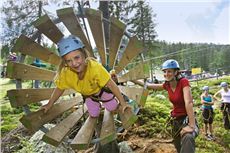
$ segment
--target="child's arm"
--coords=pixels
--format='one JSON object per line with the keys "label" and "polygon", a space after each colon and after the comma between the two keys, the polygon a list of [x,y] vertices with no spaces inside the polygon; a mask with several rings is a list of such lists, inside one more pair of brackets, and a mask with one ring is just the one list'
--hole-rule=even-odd
{"label": "child's arm", "polygon": [[120,104],[123,108],[123,113],[124,111],[128,106],[129,108],[129,106],[125,101],[122,95],[120,90],[113,80],[111,78],[107,83],[106,85],[113,93],[116,97],[120,103]]}
{"label": "child's arm", "polygon": [[63,93],[65,91],[58,88],[55,88],[49,100],[49,101],[46,105],[42,106],[41,110],[42,109],[44,109],[45,114],[53,105]]}

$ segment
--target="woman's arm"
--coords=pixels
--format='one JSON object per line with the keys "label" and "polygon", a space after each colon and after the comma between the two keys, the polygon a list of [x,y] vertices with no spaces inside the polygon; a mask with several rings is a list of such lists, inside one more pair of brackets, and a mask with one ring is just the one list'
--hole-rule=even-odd
{"label": "woman's arm", "polygon": [[63,93],[65,91],[58,88],[55,88],[49,100],[49,101],[46,105],[42,106],[41,110],[42,109],[44,109],[45,114],[53,105]]}
{"label": "woman's arm", "polygon": [[[164,88],[163,89],[163,84],[147,84],[147,89],[158,90],[163,90]],[[143,87],[144,86],[144,82],[143,81],[135,80],[133,81],[132,82],[139,85]]]}
{"label": "woman's arm", "polygon": [[189,86],[187,86],[183,88],[183,92],[185,104],[186,111],[189,119],[189,123],[188,124],[191,128],[195,128],[195,118],[193,108],[193,103],[191,91]]}
{"label": "woman's arm", "polygon": [[222,101],[221,100],[218,96],[221,96],[220,91],[221,90],[217,91],[214,95],[213,98],[218,101]]}
{"label": "woman's arm", "polygon": [[203,104],[204,106],[205,102],[203,99],[204,95],[203,94],[200,96],[201,100],[201,104]]}
{"label": "woman's arm", "polygon": [[211,100],[210,105],[214,105],[214,101],[212,96],[210,95],[211,96]]}
{"label": "woman's arm", "polygon": [[[203,99],[204,97],[203,93],[201,96],[201,103],[206,106],[209,106],[214,104],[213,100],[210,102],[208,102]],[[211,99],[214,99],[212,97],[211,95]]]}

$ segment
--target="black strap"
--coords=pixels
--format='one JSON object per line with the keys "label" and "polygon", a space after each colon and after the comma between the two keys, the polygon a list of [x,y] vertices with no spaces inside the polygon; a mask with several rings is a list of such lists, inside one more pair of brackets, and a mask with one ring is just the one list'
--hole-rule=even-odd
{"label": "black strap", "polygon": [[107,102],[108,102],[115,98],[115,95],[112,95],[114,96],[110,99],[106,100],[102,100],[101,97],[104,92],[108,93],[112,93],[112,92],[109,88],[105,87],[104,87],[99,91],[101,92],[97,95],[93,94],[95,95],[85,96],[83,96],[84,102],[86,98],[90,98],[94,101],[99,103],[100,102],[104,103]]}

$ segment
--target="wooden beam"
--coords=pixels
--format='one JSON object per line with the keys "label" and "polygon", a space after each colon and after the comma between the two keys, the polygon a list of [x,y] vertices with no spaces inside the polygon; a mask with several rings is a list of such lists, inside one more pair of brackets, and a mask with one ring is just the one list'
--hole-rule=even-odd
{"label": "wooden beam", "polygon": [[55,43],[57,43],[64,35],[62,33],[53,22],[49,17],[47,14],[34,21],[33,24],[41,33],[42,33],[46,35],[49,39]]}
{"label": "wooden beam", "polygon": [[119,52],[121,40],[125,30],[126,26],[126,25],[114,17],[111,17],[110,34],[109,51],[109,67],[112,68],[113,68],[117,55],[118,50]]}
{"label": "wooden beam", "polygon": [[100,136],[100,142],[103,146],[104,145],[115,140],[116,140],[117,136],[116,135],[115,126],[114,122],[113,113],[108,111],[108,110],[105,109],[102,125]]}
{"label": "wooden beam", "polygon": [[106,52],[105,41],[104,30],[104,26],[102,20],[103,16],[101,11],[87,8],[85,10],[85,14],[88,20],[89,25],[95,41],[97,49],[98,49],[98,53],[99,53],[102,65],[106,66]]}
{"label": "wooden beam", "polygon": [[133,80],[148,78],[149,76],[149,67],[147,62],[145,63],[141,63],[136,66],[133,68],[129,70],[129,72],[120,77],[118,77],[118,82],[125,82]]}
{"label": "wooden beam", "polygon": [[75,97],[69,100],[61,100],[61,102],[56,104],[46,113],[45,114],[43,110],[38,110],[37,112],[33,112],[27,115],[23,115],[23,116],[20,120],[21,123],[27,128],[32,131],[37,131],[43,124],[47,123],[53,119],[60,115],[66,111],[70,109],[74,106],[82,102],[82,97],[80,96],[77,97]]}
{"label": "wooden beam", "polygon": [[117,74],[119,74],[127,65],[129,63],[138,55],[143,51],[143,47],[141,42],[138,40],[136,36],[130,38],[127,46],[123,54],[122,53],[122,57],[119,62],[117,66],[114,68]]}
{"label": "wooden beam", "polygon": [[43,136],[42,140],[47,143],[57,147],[62,141],[67,134],[69,133],[82,117],[85,112],[87,111],[87,107],[85,105],[84,109],[84,113],[82,107],[79,108],[58,124],[54,127],[48,132]]}
{"label": "wooden beam", "polygon": [[[11,106],[14,107],[19,107],[27,104],[34,103],[44,100],[49,99],[54,89],[55,88],[41,88],[39,89],[15,89],[9,90],[7,91],[7,95],[10,101]],[[76,92],[73,90],[65,90],[65,91],[62,96],[68,95]]]}
{"label": "wooden beam", "polygon": [[56,11],[59,18],[64,24],[66,26],[70,33],[74,35],[79,37],[82,41],[86,47],[86,49],[90,52],[91,56],[95,57],[94,56],[93,51],[91,46],[88,41],[84,33],[80,24],[79,20],[75,14],[73,8],[71,7],[68,8],[60,9]]}
{"label": "wooden beam", "polygon": [[58,66],[61,61],[61,58],[53,52],[52,52],[46,48],[35,42],[31,39],[24,35],[21,35],[17,40],[15,46],[13,47],[13,51],[16,52],[21,52],[23,54],[28,55],[33,57],[38,58],[44,61],[52,64],[56,66],[57,64]]}
{"label": "wooden beam", "polygon": [[126,109],[124,113],[123,112],[121,107],[119,104],[118,110],[119,116],[121,120],[123,128],[127,129],[132,125],[135,123],[138,118],[133,112],[132,109]]}
{"label": "wooden beam", "polygon": [[144,89],[141,95],[141,98],[139,104],[140,106],[144,107],[149,93],[149,90],[148,89]]}
{"label": "wooden beam", "polygon": [[121,91],[123,93],[131,99],[134,100],[139,104],[139,100],[140,101],[143,90],[143,88],[130,87],[126,86],[119,86],[119,88]]}
{"label": "wooden beam", "polygon": [[74,150],[76,149],[78,150],[87,149],[91,141],[94,131],[97,121],[97,118],[93,118],[89,116],[82,127],[81,128],[70,145],[71,145],[71,146]]}
{"label": "wooden beam", "polygon": [[39,80],[48,81],[52,81],[54,77],[57,74],[53,71],[52,71],[40,68],[33,66],[20,63],[19,63],[8,61],[7,66],[7,77],[13,79],[31,80]]}

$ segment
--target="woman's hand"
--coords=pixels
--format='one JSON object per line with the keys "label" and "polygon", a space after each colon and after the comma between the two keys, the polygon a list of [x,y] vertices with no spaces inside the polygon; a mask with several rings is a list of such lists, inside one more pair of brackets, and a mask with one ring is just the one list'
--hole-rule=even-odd
{"label": "woman's hand", "polygon": [[188,125],[183,128],[182,129],[180,133],[181,137],[185,134],[188,133],[192,133],[194,130],[196,128]]}

